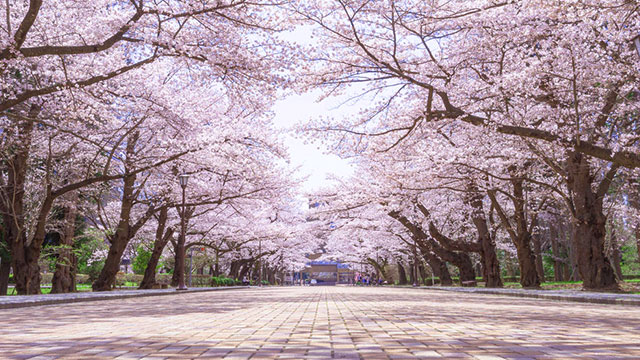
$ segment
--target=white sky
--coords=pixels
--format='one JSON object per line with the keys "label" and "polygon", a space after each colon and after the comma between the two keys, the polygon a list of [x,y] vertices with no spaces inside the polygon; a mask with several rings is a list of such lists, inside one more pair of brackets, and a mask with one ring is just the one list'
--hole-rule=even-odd
{"label": "white sky", "polygon": [[[284,137],[285,144],[288,146],[292,167],[300,166],[300,177],[308,176],[302,190],[308,193],[319,189],[328,183],[327,176],[345,177],[354,173],[349,161],[332,154],[327,154],[327,149],[319,143],[304,143],[302,139],[296,137],[293,131]],[[343,107],[338,108],[338,99],[330,99],[317,103],[318,94],[308,93],[301,95],[293,95],[278,101],[274,107],[275,117],[274,122],[276,126],[285,129],[292,129],[296,124],[305,123],[314,118],[321,116],[345,116],[347,112]]]}

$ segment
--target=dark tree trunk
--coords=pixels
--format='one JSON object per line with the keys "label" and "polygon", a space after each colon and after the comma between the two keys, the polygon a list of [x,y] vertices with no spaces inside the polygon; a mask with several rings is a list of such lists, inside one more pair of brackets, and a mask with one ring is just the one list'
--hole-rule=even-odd
{"label": "dark tree trunk", "polygon": [[451,276],[446,262],[441,260],[440,265],[440,277],[439,275],[440,280],[440,284],[443,286],[449,286],[453,285],[453,281]]}
{"label": "dark tree trunk", "polygon": [[217,277],[220,276],[220,272],[219,257],[219,251],[220,250],[216,249],[215,262],[213,269],[212,267],[213,275]]}
{"label": "dark tree trunk", "polygon": [[430,249],[441,259],[449,262],[459,268],[461,284],[463,282],[475,281],[475,273],[473,268],[473,264],[469,255],[465,253],[452,251],[448,250],[442,246],[432,238],[425,233],[421,226],[412,222],[398,212],[390,212],[388,215],[395,219],[408,229],[411,232],[414,239],[418,244],[420,248]]}
{"label": "dark tree trunk", "polygon": [[109,291],[115,284],[117,274],[119,270],[122,256],[126,248],[130,241],[136,234],[153,215],[157,209],[152,206],[149,207],[143,216],[138,219],[134,224],[131,224],[131,214],[134,203],[139,194],[135,187],[136,175],[132,170],[133,169],[132,160],[135,156],[135,146],[139,137],[139,132],[135,132],[129,136],[126,148],[125,175],[123,181],[122,197],[119,221],[114,234],[109,237],[110,243],[110,247],[105,264],[100,274],[92,285],[93,291]]}
{"label": "dark tree trunk", "polygon": [[5,242],[6,236],[4,230],[0,225],[0,296],[7,295],[9,279],[11,270],[11,258],[9,249],[9,245]]}
{"label": "dark tree trunk", "polygon": [[615,273],[605,253],[605,234],[606,218],[603,212],[602,202],[617,167],[614,164],[600,184],[596,193],[592,189],[593,178],[591,174],[590,164],[584,155],[576,152],[571,154],[567,160],[567,183],[569,187],[574,208],[574,214],[572,234],[573,248],[577,256],[577,265],[585,289],[603,290],[608,289],[615,290],[619,289]]}
{"label": "dark tree trunk", "polygon": [[563,280],[563,275],[562,262],[559,261],[561,255],[559,250],[558,239],[557,240],[558,233],[554,224],[551,224],[549,230],[549,235],[551,243],[553,257],[554,261],[553,266],[554,264],[554,281],[558,282]]}
{"label": "dark tree trunk", "polygon": [[[249,274],[250,271],[252,268],[254,264],[248,260],[245,260],[240,269],[240,271],[238,275],[238,279],[240,279],[244,278],[245,275]],[[254,278],[252,277],[254,276],[250,276],[250,279]],[[253,275],[254,274],[250,274],[251,275]]]}
{"label": "dark tree trunk", "polygon": [[73,249],[77,211],[78,193],[79,192],[75,191],[68,194],[69,205],[65,208],[64,229],[61,235],[61,246],[56,263],[56,268],[53,276],[51,293],[67,293],[76,291],[76,284],[75,277],[77,260],[75,255]]}
{"label": "dark tree trunk", "polygon": [[177,269],[177,263],[179,260],[178,251],[177,247],[179,246],[177,241],[174,245],[174,267],[171,280],[170,286],[175,287],[177,287],[179,283],[179,275]]}
{"label": "dark tree trunk", "polygon": [[398,284],[401,285],[406,285],[408,284],[407,279],[407,275],[403,265],[400,261],[397,262],[398,276],[399,277]]}
{"label": "dark tree trunk", "polygon": [[0,258],[0,296],[2,296],[7,295],[8,289],[9,278],[11,269],[11,263],[8,261],[4,260]]}
{"label": "dark tree trunk", "polygon": [[612,228],[611,233],[608,252],[608,256],[615,271],[616,276],[619,282],[623,280],[623,276],[621,266],[621,254],[620,249],[618,245],[616,233],[615,229]]}
{"label": "dark tree trunk", "polygon": [[371,258],[367,258],[368,261],[376,270],[378,276],[388,282],[390,282],[390,279],[385,268],[387,264],[386,260],[381,263]]}
{"label": "dark tree trunk", "polygon": [[144,273],[143,279],[140,284],[139,289],[151,289],[156,283],[156,273],[159,260],[166,245],[173,234],[173,230],[169,229],[165,235],[166,237],[166,241],[158,243],[154,241],[154,248]]}
{"label": "dark tree trunk", "polygon": [[238,279],[238,276],[241,264],[241,260],[233,260],[235,261],[231,261],[229,272],[229,277],[233,279]]}
{"label": "dark tree trunk", "polygon": [[494,288],[498,288],[503,287],[499,261],[496,252],[496,247],[495,242],[489,230],[483,208],[483,197],[473,184],[470,188],[470,194],[473,194],[467,200],[468,204],[473,208],[472,219],[478,233],[478,242],[480,245],[480,249],[479,253],[482,261],[483,278],[485,279],[485,287]]}
{"label": "dark tree trunk", "polygon": [[158,216],[158,223],[152,253],[148,263],[145,269],[144,275],[139,287],[141,289],[151,289],[156,283],[156,269],[163,251],[165,247],[173,235],[173,229],[170,227],[165,231],[166,224],[168,216],[168,207],[162,207]]}
{"label": "dark tree trunk", "polygon": [[274,270],[267,267],[268,280],[271,285],[277,285],[276,280],[275,272]]}
{"label": "dark tree trunk", "polygon": [[545,281],[545,278],[543,261],[542,246],[541,241],[538,235],[533,235],[532,238],[534,252],[535,256],[535,260],[537,273],[541,283]]}
{"label": "dark tree trunk", "polygon": [[427,262],[433,270],[434,274],[440,279],[440,284],[444,286],[451,286],[453,283],[450,273],[445,261],[442,261],[439,257],[434,254],[428,249],[421,248],[421,252],[423,256]]}
{"label": "dark tree trunk", "polygon": [[12,266],[14,273],[15,288],[17,293],[21,295],[41,294],[40,285],[41,278],[40,269],[38,262],[40,256],[41,248],[32,246],[21,246],[27,242],[26,237],[23,232],[22,234],[18,235],[19,243],[12,246],[12,256],[13,262]]}
{"label": "dark tree trunk", "polygon": [[540,288],[540,280],[536,266],[535,257],[531,248],[531,237],[524,234],[519,236],[515,242],[516,247],[520,273],[520,283],[523,288]]}
{"label": "dark tree trunk", "polygon": [[[16,290],[19,295],[40,294],[40,269],[38,263],[42,244],[34,241],[29,244],[26,234],[24,207],[25,183],[34,127],[34,121],[24,121],[17,126],[18,132],[15,137],[16,141],[12,146],[13,150],[12,157],[8,160],[7,171],[7,181],[3,190],[2,213],[5,226],[5,240],[10,246],[10,250]],[[38,106],[32,105],[29,110],[28,118],[36,118],[41,110]]]}
{"label": "dark tree trunk", "polygon": [[421,277],[422,281],[422,285],[427,285],[428,282],[430,277],[429,272],[425,266],[419,266],[419,269],[418,267]]}
{"label": "dark tree trunk", "polygon": [[[123,180],[123,185],[121,205],[119,220],[115,233],[109,237],[110,243],[110,247],[104,267],[98,277],[92,285],[93,291],[107,291],[111,290],[115,283],[117,274],[119,270],[122,256],[131,237],[131,212],[136,197],[135,192],[135,186],[136,174],[132,175],[126,175]],[[136,143],[139,133],[134,133],[128,140],[126,150],[127,160],[126,158],[125,172],[129,171],[134,153]]]}
{"label": "dark tree trunk", "polygon": [[[430,247],[439,258],[442,259],[440,266],[441,272],[441,279],[442,285],[447,285],[446,283],[450,281],[452,282],[445,262],[449,262],[456,266],[459,270],[459,276],[460,284],[471,282],[475,282],[475,272],[471,258],[467,253],[450,251],[442,247],[440,247],[438,243],[432,239],[427,240]],[[421,241],[421,246],[425,245],[425,241]]]}
{"label": "dark tree trunk", "polygon": [[540,288],[540,279],[536,267],[535,257],[531,247],[531,235],[527,221],[523,183],[523,179],[515,176],[515,170],[512,168],[513,175],[511,182],[513,186],[513,196],[511,197],[514,208],[513,222],[509,219],[502,206],[497,199],[495,190],[488,191],[489,197],[496,210],[503,225],[515,246],[517,255],[520,273],[520,283],[523,288]]}
{"label": "dark tree trunk", "polygon": [[418,284],[418,280],[416,274],[417,276],[415,269],[416,269],[416,265],[415,262],[410,262],[409,264],[410,268],[409,277],[409,282],[412,284]]}

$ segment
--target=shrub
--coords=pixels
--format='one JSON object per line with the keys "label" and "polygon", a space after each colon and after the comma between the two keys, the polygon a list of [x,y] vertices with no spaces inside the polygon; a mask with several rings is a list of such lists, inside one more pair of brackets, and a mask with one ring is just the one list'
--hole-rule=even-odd
{"label": "shrub", "polygon": [[76,274],[76,283],[79,284],[88,284],[92,283],[89,281],[89,275],[85,274]]}
{"label": "shrub", "polygon": [[238,283],[242,283],[230,278],[224,277],[219,277],[213,276],[215,277],[211,277],[211,286],[233,286],[237,284]]}
{"label": "shrub", "polygon": [[94,282],[98,277],[104,266],[105,260],[99,260],[93,262],[84,269],[86,269],[86,273],[89,277],[89,282]]}
{"label": "shrub", "polygon": [[[136,251],[137,254],[132,263],[132,269],[135,274],[143,275],[150,260],[153,253],[147,249],[147,247],[141,244],[138,247]],[[160,266],[162,265],[158,265],[158,267]]]}
{"label": "shrub", "polygon": [[171,283],[172,274],[168,273],[164,273],[160,274],[157,274],[156,277],[156,283],[161,284],[165,284],[167,285]]}

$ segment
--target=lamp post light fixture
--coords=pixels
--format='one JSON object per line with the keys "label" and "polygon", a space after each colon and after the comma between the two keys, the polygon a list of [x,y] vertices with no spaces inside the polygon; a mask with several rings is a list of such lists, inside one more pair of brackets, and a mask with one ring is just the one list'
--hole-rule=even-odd
{"label": "lamp post light fixture", "polygon": [[640,57],[640,34],[638,34],[634,39],[633,41],[638,54]]}
{"label": "lamp post light fixture", "polygon": [[177,247],[178,255],[176,265],[176,270],[178,274],[178,286],[176,290],[187,290],[187,287],[185,285],[185,254],[186,232],[186,188],[188,183],[189,175],[187,174],[179,174],[179,183],[182,189],[182,196],[181,219],[181,231],[180,236]]}

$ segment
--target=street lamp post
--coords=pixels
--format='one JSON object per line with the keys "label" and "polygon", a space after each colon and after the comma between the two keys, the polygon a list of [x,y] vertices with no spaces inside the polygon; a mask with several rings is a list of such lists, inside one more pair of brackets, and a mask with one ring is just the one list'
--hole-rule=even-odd
{"label": "street lamp post", "polygon": [[181,220],[181,232],[180,237],[178,243],[177,249],[178,254],[176,264],[176,269],[175,269],[178,273],[178,288],[175,290],[187,290],[184,279],[185,277],[185,253],[186,231],[186,189],[188,181],[189,175],[187,174],[180,174],[179,177],[179,182],[182,189],[182,197]]}
{"label": "street lamp post", "polygon": [[414,239],[413,256],[414,254],[414,267],[413,265],[414,279],[413,286],[416,287],[418,286],[418,271],[417,252],[417,243]]}
{"label": "street lamp post", "polygon": [[192,270],[193,252],[193,247],[191,247],[190,250],[190,260],[188,274],[189,272],[188,285],[190,288],[192,285]]}
{"label": "street lamp post", "polygon": [[262,259],[261,248],[261,238],[259,238],[259,248],[258,257],[259,255],[258,262],[258,277],[258,286],[261,287],[262,287],[262,264],[261,257]]}

